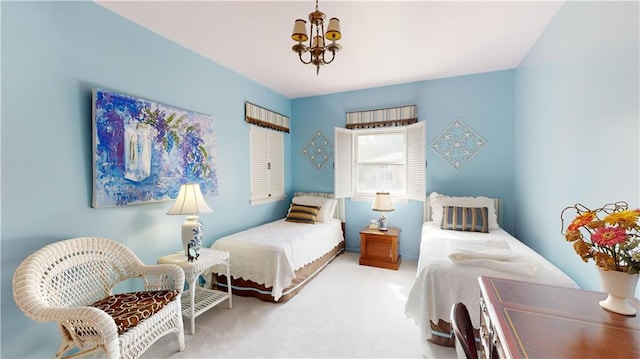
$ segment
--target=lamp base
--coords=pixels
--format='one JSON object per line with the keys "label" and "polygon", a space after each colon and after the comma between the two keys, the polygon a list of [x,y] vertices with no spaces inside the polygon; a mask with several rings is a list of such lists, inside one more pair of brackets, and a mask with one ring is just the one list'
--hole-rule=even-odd
{"label": "lamp base", "polygon": [[182,225],[182,242],[185,255],[189,258],[195,257],[197,258],[198,253],[202,245],[203,231],[203,223],[198,220],[198,216],[192,215],[186,218]]}
{"label": "lamp base", "polygon": [[378,219],[378,230],[381,231],[386,231],[388,230],[387,225],[388,220],[386,216],[384,214],[384,212],[383,212]]}

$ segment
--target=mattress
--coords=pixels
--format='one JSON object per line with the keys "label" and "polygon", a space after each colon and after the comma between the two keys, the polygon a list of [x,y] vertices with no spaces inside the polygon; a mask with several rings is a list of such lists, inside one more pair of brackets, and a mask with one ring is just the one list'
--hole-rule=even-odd
{"label": "mattress", "polygon": [[[405,307],[405,313],[414,320],[419,328],[423,339],[442,345],[453,346],[454,342],[450,333],[450,312],[454,303],[461,302],[467,306],[475,329],[479,328],[480,310],[479,306],[480,290],[477,278],[481,275],[526,281],[567,287],[578,288],[577,284],[562,271],[536,252],[512,236],[501,228],[493,229],[488,233],[465,232],[440,229],[440,225],[433,222],[423,222],[419,259],[416,279],[410,291]],[[479,244],[492,242],[507,243],[511,254],[518,259],[506,262],[500,261],[455,262],[450,258],[452,243],[464,243],[471,240]]]}
{"label": "mattress", "polygon": [[[292,287],[301,287],[338,254],[344,250],[344,240],[341,221],[335,218],[328,221],[311,224],[288,222],[282,219],[252,228],[218,239],[210,248],[230,252],[232,285],[233,293],[239,295],[253,295],[265,300],[278,302],[286,291],[287,296],[292,293]],[[226,280],[222,277],[225,273],[223,268],[212,267],[211,271],[219,286],[227,286]]]}

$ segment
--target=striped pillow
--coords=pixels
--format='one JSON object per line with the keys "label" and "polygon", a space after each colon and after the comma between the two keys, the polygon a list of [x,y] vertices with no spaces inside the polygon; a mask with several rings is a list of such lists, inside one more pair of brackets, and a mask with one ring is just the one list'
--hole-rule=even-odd
{"label": "striped pillow", "polygon": [[317,218],[320,208],[321,207],[315,206],[303,205],[292,203],[289,212],[287,216],[286,221],[292,222],[314,224],[317,222]]}
{"label": "striped pillow", "polygon": [[445,206],[443,208],[443,217],[441,225],[441,229],[450,230],[464,231],[488,233],[488,207],[467,207]]}

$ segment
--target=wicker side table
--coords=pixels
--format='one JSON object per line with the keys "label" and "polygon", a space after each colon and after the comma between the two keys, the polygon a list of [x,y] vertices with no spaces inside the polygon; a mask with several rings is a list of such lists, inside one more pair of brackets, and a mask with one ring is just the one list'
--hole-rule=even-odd
{"label": "wicker side table", "polygon": [[162,257],[157,260],[157,264],[174,264],[180,266],[183,270],[185,274],[185,281],[188,285],[188,290],[184,291],[182,295],[182,313],[184,317],[190,318],[191,324],[191,334],[195,334],[195,318],[215,306],[228,299],[229,310],[232,308],[232,299],[231,286],[228,286],[227,292],[213,289],[204,288],[198,285],[197,281],[203,271],[215,265],[221,264],[226,267],[226,275],[228,283],[230,283],[230,256],[228,252],[224,251],[213,250],[208,248],[201,248],[199,259],[192,261],[188,261],[187,257],[183,251]]}

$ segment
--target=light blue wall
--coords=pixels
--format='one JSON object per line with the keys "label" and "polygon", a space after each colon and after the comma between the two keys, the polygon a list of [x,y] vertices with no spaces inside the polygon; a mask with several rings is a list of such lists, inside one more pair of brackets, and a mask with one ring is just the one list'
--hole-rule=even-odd
{"label": "light blue wall", "polygon": [[516,119],[514,129],[516,235],[570,275],[582,287],[595,290],[602,290],[593,262],[583,263],[560,233],[560,213],[562,209],[578,202],[592,208],[624,199],[633,208],[639,207],[639,145],[640,141],[639,82],[639,2],[566,2],[516,71]]}
{"label": "light blue wall", "polygon": [[[39,247],[63,238],[88,235],[111,237],[127,245],[147,263],[154,263],[157,257],[179,249],[179,228],[182,218],[166,215],[170,202],[106,209],[91,209],[91,86],[102,86],[214,116],[217,134],[220,194],[206,199],[215,212],[201,216],[205,224],[205,245],[223,235],[280,217],[286,210],[287,202],[249,207],[248,127],[243,121],[245,99],[292,117],[292,134],[285,136],[286,191],[333,191],[333,163],[318,172],[300,152],[318,128],[333,140],[333,127],[344,127],[344,112],[412,104],[417,104],[420,121],[427,121],[427,145],[457,116],[488,140],[489,145],[464,167],[456,171],[427,146],[427,190],[456,195],[488,195],[504,199],[504,227],[555,262],[585,287],[599,289],[593,265],[583,264],[560,235],[559,212],[565,206],[579,201],[591,205],[624,198],[634,207],[639,205],[638,3],[567,3],[518,69],[290,100],[144,29],[91,2],[39,2],[23,3],[2,1],[1,5],[2,35],[2,203],[1,253],[2,269],[2,358],[49,357],[60,342],[55,325],[34,323],[19,312],[12,300],[11,277],[18,263]],[[402,228],[401,254],[407,259],[417,259],[423,204],[411,201],[389,214],[390,224]],[[358,232],[375,214],[368,203],[347,201],[347,244],[350,250],[359,250]]]}
{"label": "light blue wall", "polygon": [[[2,1],[2,217],[1,240],[2,280],[2,358],[52,357],[60,341],[55,325],[35,323],[18,311],[12,299],[11,278],[16,267],[28,254],[49,243],[78,236],[103,236],[125,243],[146,263],[155,263],[157,258],[180,249],[180,225],[184,217],[164,215],[172,203],[168,202],[103,209],[91,209],[92,178],[91,137],[91,88],[95,85],[125,92],[166,104],[214,116],[217,136],[219,195],[206,199],[215,212],[200,216],[205,225],[205,246],[225,234],[285,216],[287,201],[253,207],[249,206],[249,147],[248,126],[244,121],[244,100],[290,115],[290,100],[179,46],[91,2],[10,2]],[[291,135],[285,135],[285,167],[291,168]],[[291,189],[291,176],[285,179],[287,194]]]}
{"label": "light blue wall", "polygon": [[[513,215],[511,209],[513,205],[513,160],[512,156],[513,102],[513,70],[503,71],[375,88],[293,100],[291,106],[292,116],[296,119],[292,127],[292,157],[294,190],[316,190],[333,191],[334,171],[331,162],[321,171],[316,170],[302,153],[305,144],[319,129],[333,141],[334,137],[334,127],[345,127],[345,112],[417,104],[419,121],[427,121],[427,192],[436,192],[454,195],[482,195],[503,198],[505,206],[504,228],[510,232],[513,227]],[[456,170],[435,153],[429,145],[455,118],[460,118],[488,141],[488,145],[463,167]],[[423,202],[410,201],[406,204],[395,204],[396,211],[387,214],[390,226],[402,228],[400,254],[407,259],[417,259],[423,213]],[[378,215],[370,209],[371,203],[347,200],[346,236],[348,250],[360,251],[359,231]]]}

